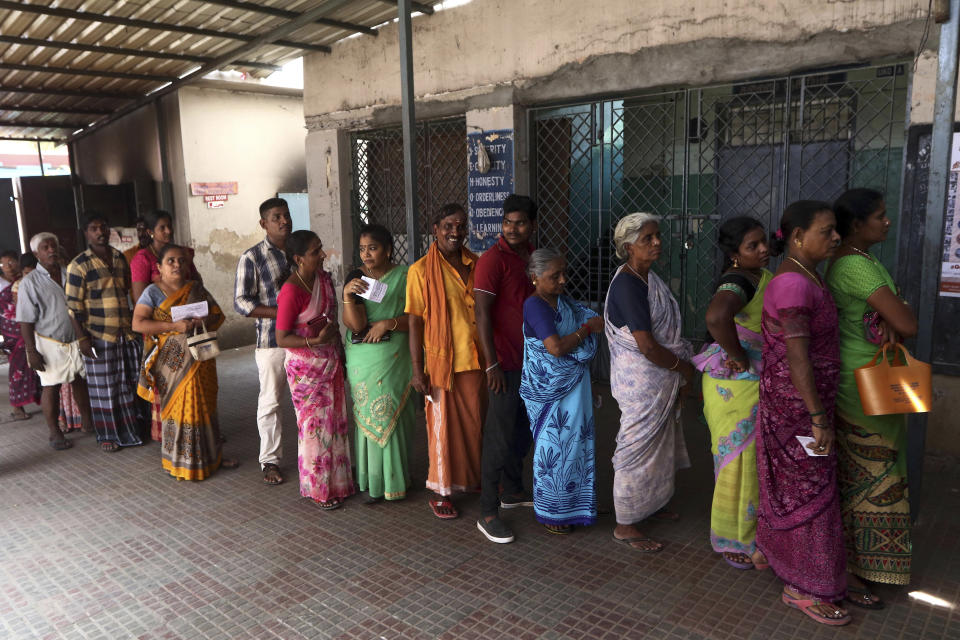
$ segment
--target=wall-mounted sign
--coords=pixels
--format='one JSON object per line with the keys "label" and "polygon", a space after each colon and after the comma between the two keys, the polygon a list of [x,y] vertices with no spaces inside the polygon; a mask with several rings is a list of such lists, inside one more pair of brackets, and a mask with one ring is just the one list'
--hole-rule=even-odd
{"label": "wall-mounted sign", "polygon": [[207,201],[206,204],[207,208],[211,209],[215,209],[224,208],[225,202],[221,200],[217,200],[213,201]]}
{"label": "wall-mounted sign", "polygon": [[[470,248],[481,253],[495,244],[502,227],[502,205],[507,196],[514,191],[514,162],[513,158],[514,138],[514,131],[510,129],[468,134],[468,212],[470,227]],[[477,164],[478,142],[482,142],[490,161],[490,169],[485,173],[481,173]]]}
{"label": "wall-mounted sign", "polygon": [[960,197],[958,197],[958,185],[960,185],[960,133],[953,133],[951,160],[951,168],[947,204],[945,212],[945,233],[941,268],[940,295],[946,297],[960,297],[960,212],[956,211],[960,203]]}
{"label": "wall-mounted sign", "polygon": [[195,196],[216,195],[234,195],[238,194],[238,182],[200,182],[196,183],[190,183],[191,195]]}
{"label": "wall-mounted sign", "polygon": [[203,200],[208,203],[211,202],[222,201],[224,202],[228,200],[228,194],[219,194],[217,195],[204,195]]}

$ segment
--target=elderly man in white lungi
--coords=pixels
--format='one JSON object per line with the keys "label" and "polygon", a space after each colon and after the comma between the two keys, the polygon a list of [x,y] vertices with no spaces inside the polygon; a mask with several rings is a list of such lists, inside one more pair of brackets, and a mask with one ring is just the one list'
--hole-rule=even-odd
{"label": "elderly man in white lungi", "polygon": [[41,406],[49,431],[49,445],[56,450],[69,449],[73,444],[65,438],[58,425],[60,384],[70,384],[82,417],[83,432],[92,431],[92,421],[83,363],[72,317],[68,310],[63,285],[66,278],[60,259],[60,249],[57,237],[53,233],[43,232],[31,237],[30,247],[39,262],[37,268],[22,279],[18,293],[16,319],[20,324],[29,366],[39,374],[42,387]]}

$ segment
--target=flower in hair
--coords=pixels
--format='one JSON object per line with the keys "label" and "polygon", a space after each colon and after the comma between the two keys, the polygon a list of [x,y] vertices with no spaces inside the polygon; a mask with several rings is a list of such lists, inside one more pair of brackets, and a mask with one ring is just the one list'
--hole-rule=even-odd
{"label": "flower in hair", "polygon": [[775,233],[775,238],[779,240],[783,240],[783,234],[782,229],[778,228]]}

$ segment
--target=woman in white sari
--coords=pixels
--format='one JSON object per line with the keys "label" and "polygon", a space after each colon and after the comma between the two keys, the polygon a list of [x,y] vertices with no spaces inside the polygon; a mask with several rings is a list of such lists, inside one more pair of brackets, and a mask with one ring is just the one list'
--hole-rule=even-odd
{"label": "woman in white sari", "polygon": [[659,217],[648,213],[633,213],[620,220],[614,234],[617,256],[627,260],[617,271],[608,290],[605,308],[605,330],[611,352],[611,391],[621,410],[621,423],[614,455],[614,504],[617,522],[613,539],[640,552],[658,552],[663,544],[652,540],[637,528],[638,523],[651,517],[663,520],[676,520],[680,516],[665,509],[674,492],[675,470],[690,466],[679,418],[678,390],[692,379],[694,370],[689,360],[693,354],[692,345],[682,338],[679,308],[668,287],[650,268],[661,255]]}

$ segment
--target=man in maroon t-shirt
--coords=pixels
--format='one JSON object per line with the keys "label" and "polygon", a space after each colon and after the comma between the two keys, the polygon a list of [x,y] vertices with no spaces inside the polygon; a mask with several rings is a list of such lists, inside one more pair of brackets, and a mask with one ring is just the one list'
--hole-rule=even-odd
{"label": "man in maroon t-shirt", "polygon": [[[481,345],[485,356],[487,385],[490,392],[488,410],[483,432],[481,467],[481,516],[476,525],[489,540],[500,544],[514,541],[513,531],[499,518],[498,506],[507,509],[523,506],[533,507],[533,501],[522,485],[522,464],[532,440],[526,410],[519,393],[523,355],[523,302],[535,291],[525,270],[533,247],[528,243],[536,225],[537,206],[530,197],[511,194],[503,203],[502,233],[497,243],[483,254],[477,262],[474,281],[476,322]],[[502,496],[497,488],[502,485]]]}

